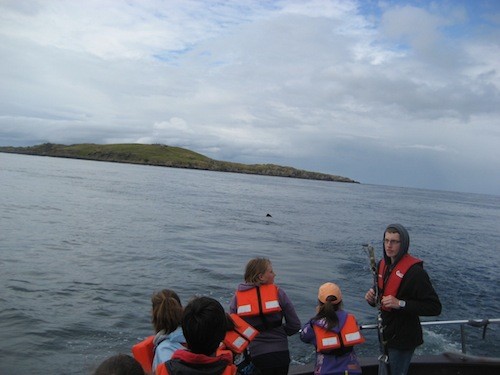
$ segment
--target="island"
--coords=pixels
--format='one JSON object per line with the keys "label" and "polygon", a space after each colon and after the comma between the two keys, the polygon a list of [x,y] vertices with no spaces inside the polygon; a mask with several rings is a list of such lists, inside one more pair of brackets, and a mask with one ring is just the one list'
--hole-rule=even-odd
{"label": "island", "polygon": [[261,175],[270,176],[352,183],[360,183],[349,178],[335,175],[307,171],[285,166],[270,164],[247,164],[228,162],[215,160],[187,149],[160,144],[78,144],[68,145],[48,143],[26,147],[14,147],[10,146],[0,147],[0,152],[44,156],[69,158],[135,164],[214,171]]}

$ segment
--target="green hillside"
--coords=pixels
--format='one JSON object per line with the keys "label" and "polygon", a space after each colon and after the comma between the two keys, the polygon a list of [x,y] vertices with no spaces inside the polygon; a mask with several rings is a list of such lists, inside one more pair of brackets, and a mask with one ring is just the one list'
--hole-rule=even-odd
{"label": "green hillside", "polygon": [[218,161],[187,149],[158,144],[149,145],[139,144],[110,144],[106,145],[92,144],[82,144],[66,145],[46,143],[29,147],[0,147],[0,152],[71,158],[113,162],[140,164],[159,166],[205,170],[262,175],[345,182],[358,183],[353,180],[345,177],[302,170],[271,164],[257,164],[251,165]]}

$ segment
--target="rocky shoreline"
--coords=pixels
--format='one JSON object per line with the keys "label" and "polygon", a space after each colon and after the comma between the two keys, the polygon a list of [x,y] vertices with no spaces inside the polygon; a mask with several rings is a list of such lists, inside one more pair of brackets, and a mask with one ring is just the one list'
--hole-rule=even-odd
{"label": "rocky shoreline", "polygon": [[249,164],[235,163],[215,160],[198,153],[182,148],[158,144],[147,145],[141,144],[109,144],[105,145],[93,144],[82,144],[66,145],[45,143],[39,145],[24,147],[0,147],[0,152],[22,154],[80,159],[135,164],[215,171],[282,177],[340,182],[353,183],[360,183],[347,177],[302,170],[290,167],[271,164]]}

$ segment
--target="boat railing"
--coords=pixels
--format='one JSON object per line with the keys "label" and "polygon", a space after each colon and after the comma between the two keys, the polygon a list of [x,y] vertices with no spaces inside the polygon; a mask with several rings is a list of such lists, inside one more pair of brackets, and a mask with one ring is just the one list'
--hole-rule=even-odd
{"label": "boat railing", "polygon": [[[479,319],[457,320],[435,321],[421,321],[421,326],[442,325],[459,324],[461,332],[461,349],[463,354],[466,354],[465,326],[469,325],[473,327],[483,328],[482,338],[484,339],[486,334],[486,330],[489,324],[494,323],[500,323],[500,318],[493,319]],[[360,328],[363,329],[377,329],[379,325],[375,324],[368,324],[366,325],[361,325]]]}

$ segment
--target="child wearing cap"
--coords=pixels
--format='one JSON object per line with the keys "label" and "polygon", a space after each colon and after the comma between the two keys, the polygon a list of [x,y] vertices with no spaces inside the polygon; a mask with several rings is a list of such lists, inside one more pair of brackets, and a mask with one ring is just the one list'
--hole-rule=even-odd
{"label": "child wearing cap", "polygon": [[334,283],[329,282],[320,286],[318,293],[318,305],[316,309],[316,314],[301,330],[300,337],[303,342],[314,345],[316,349],[316,363],[314,371],[314,375],[330,375],[361,374],[361,368],[353,346],[363,343],[365,340],[361,334],[358,325],[354,316],[343,310],[342,295],[340,288]]}

